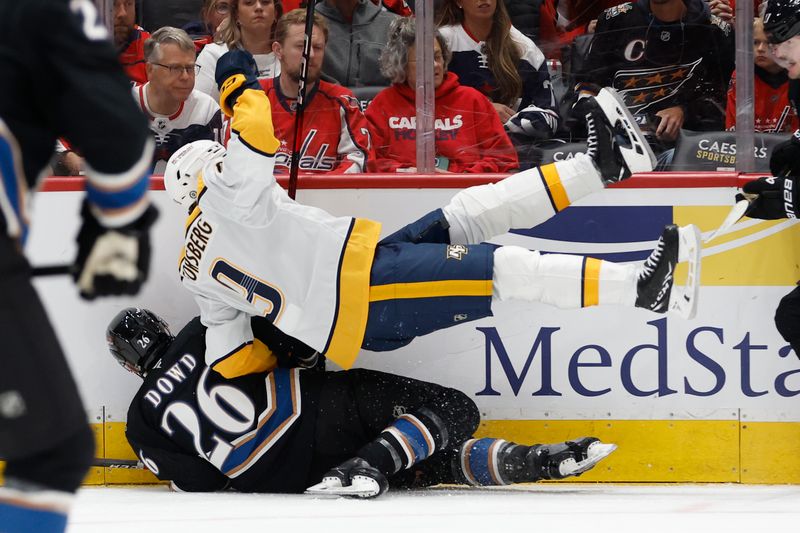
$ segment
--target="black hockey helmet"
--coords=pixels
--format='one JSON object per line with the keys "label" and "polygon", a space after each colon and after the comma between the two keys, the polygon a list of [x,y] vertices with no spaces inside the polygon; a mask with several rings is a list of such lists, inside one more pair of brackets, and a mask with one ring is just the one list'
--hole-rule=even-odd
{"label": "black hockey helmet", "polygon": [[785,41],[800,33],[800,0],[768,0],[763,18],[764,28],[768,41],[772,44],[777,44]]}
{"label": "black hockey helmet", "polygon": [[118,313],[109,324],[106,336],[110,352],[124,368],[141,377],[145,375],[174,340],[165,321],[149,310],[136,308],[126,308]]}

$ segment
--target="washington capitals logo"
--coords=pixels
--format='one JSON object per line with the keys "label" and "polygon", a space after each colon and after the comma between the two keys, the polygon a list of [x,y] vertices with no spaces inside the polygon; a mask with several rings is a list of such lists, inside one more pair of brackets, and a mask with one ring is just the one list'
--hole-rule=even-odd
{"label": "washington capitals logo", "polygon": [[629,109],[635,114],[642,113],[652,105],[674,97],[681,87],[696,75],[696,69],[703,59],[701,58],[692,63],[648,69],[618,71],[614,77],[613,85],[622,96]]}

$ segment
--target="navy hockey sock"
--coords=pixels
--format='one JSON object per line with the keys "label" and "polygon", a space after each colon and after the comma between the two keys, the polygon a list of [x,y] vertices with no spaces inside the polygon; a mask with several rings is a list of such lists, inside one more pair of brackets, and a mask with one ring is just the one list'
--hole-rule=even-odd
{"label": "navy hockey sock", "polygon": [[66,527],[68,511],[73,498],[72,494],[65,492],[45,490],[41,487],[24,483],[18,483],[12,479],[6,479],[6,487],[0,487],[0,530],[4,533],[28,533],[34,531],[38,533],[63,533]]}
{"label": "navy hockey sock", "polygon": [[369,464],[388,476],[427,458],[436,451],[447,446],[449,438],[447,430],[439,416],[429,409],[423,407],[412,412],[401,415],[392,424],[382,431],[378,438],[367,444],[360,449],[357,456],[366,460]]}
{"label": "navy hockey sock", "polygon": [[481,439],[471,439],[466,441],[461,445],[458,455],[454,458],[453,467],[456,478],[467,484],[478,486],[505,485],[515,482],[505,476],[503,470],[504,458],[514,447],[525,448],[501,439],[483,438]]}

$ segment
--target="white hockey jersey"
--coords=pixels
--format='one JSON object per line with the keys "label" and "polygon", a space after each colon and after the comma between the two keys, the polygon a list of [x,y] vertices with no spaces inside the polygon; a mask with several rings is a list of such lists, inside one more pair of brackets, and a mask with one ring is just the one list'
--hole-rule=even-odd
{"label": "white hockey jersey", "polygon": [[170,157],[182,146],[198,140],[213,140],[222,143],[223,131],[222,116],[217,103],[209,96],[196,90],[192,92],[175,114],[169,116],[156,113],[150,108],[148,97],[149,83],[132,87],[133,95],[142,111],[147,118],[156,143],[156,147],[153,156],[153,166],[151,171],[156,174],[162,174]]}
{"label": "white hockey jersey", "polygon": [[[509,31],[512,42],[519,48],[521,55],[518,65],[518,71],[522,81],[522,94],[516,105],[510,105],[517,112],[506,122],[505,126],[509,132],[538,137],[550,137],[556,131],[559,121],[557,106],[544,56],[535,43],[512,26]],[[497,87],[497,83],[491,70],[485,42],[478,40],[468,33],[464,26],[459,24],[440,27],[439,30],[453,53],[447,70],[456,74],[461,84],[475,88],[492,100]]]}
{"label": "white hockey jersey", "polygon": [[208,165],[198,186],[198,204],[191,213],[185,228],[185,245],[178,264],[183,284],[194,294],[201,311],[201,321],[206,327],[206,363],[228,378],[268,369],[264,346],[252,336],[250,316],[265,316],[284,332],[300,340],[346,368],[353,364],[362,343],[368,313],[370,272],[381,224],[369,220],[333,216],[320,209],[302,205],[290,199],[274,178],[273,170],[279,142],[274,135],[268,98],[262,90],[246,89],[234,107],[231,136],[222,166]]}
{"label": "white hockey jersey", "polygon": [[[205,93],[212,97],[215,101],[219,101],[219,93],[215,77],[216,64],[220,57],[229,51],[228,46],[222,43],[210,43],[204,47],[198,56],[196,62],[200,66],[200,70],[196,78],[195,85],[195,89]],[[254,54],[253,56],[258,70],[257,75],[258,79],[269,79],[277,76],[280,72],[280,63],[273,52],[266,54]]]}

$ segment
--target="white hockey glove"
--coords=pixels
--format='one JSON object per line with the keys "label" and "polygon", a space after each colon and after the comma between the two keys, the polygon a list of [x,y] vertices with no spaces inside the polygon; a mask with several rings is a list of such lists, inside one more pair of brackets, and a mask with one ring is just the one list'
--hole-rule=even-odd
{"label": "white hockey glove", "polygon": [[118,228],[104,228],[92,213],[87,201],[84,201],[81,212],[83,223],[77,237],[78,253],[72,271],[72,275],[78,287],[80,296],[89,300],[99,296],[137,294],[148,275],[150,254],[149,229],[157,217],[157,210],[151,204],[137,220]]}

